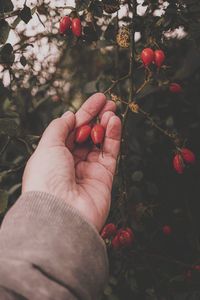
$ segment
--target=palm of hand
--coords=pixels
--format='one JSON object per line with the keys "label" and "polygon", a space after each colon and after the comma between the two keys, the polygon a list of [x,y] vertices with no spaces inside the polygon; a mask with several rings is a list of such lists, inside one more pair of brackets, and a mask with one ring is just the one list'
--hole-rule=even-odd
{"label": "palm of hand", "polygon": [[[39,190],[48,192],[66,200],[69,204],[75,208],[92,224],[99,230],[100,230],[104,223],[109,211],[113,177],[115,169],[119,146],[121,124],[119,119],[113,114],[114,106],[110,103],[105,101],[105,97],[101,94],[96,94],[88,100],[76,114],[76,127],[88,122],[98,114],[102,110],[101,115],[101,123],[106,129],[106,135],[103,147],[103,153],[95,147],[91,148],[87,146],[78,147],[74,144],[73,133],[68,133],[74,130],[75,122],[75,116],[71,113],[65,115],[61,118],[54,121],[46,130],[40,142],[38,147],[28,163],[24,174],[23,183],[23,192],[31,190]],[[54,137],[49,138],[49,131],[51,135],[54,129]],[[66,128],[68,132],[67,140],[65,142],[66,134]],[[33,175],[37,173],[37,177]]]}

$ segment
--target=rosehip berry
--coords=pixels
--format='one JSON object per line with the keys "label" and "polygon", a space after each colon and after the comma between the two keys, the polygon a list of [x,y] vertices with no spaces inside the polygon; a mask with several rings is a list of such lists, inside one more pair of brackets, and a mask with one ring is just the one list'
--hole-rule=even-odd
{"label": "rosehip berry", "polygon": [[194,153],[190,150],[186,148],[182,148],[181,150],[181,154],[184,161],[189,164],[194,164],[196,159]]}
{"label": "rosehip berry", "polygon": [[169,87],[169,90],[173,93],[181,93],[182,92],[182,88],[180,84],[176,83],[171,83]]}
{"label": "rosehip berry", "polygon": [[180,154],[179,153],[175,155],[173,161],[173,166],[175,170],[178,174],[183,174],[184,169],[184,165],[183,160]]}
{"label": "rosehip berry", "polygon": [[154,53],[154,61],[157,67],[160,68],[163,63],[165,59],[165,55],[163,51],[161,50],[156,50]]}
{"label": "rosehip berry", "polygon": [[116,235],[112,240],[112,242],[111,243],[114,250],[119,250],[121,245],[120,246],[119,235]]}
{"label": "rosehip berry", "polygon": [[200,271],[200,265],[195,265],[194,267],[193,265],[193,270],[198,271]]}
{"label": "rosehip berry", "polygon": [[63,16],[65,17],[61,18],[60,23],[60,33],[62,34],[66,33],[66,31],[70,29],[72,22],[70,17],[68,16]]}
{"label": "rosehip berry", "polygon": [[167,225],[165,225],[162,227],[162,231],[165,236],[167,236],[171,235],[172,231],[172,230],[171,226]]}
{"label": "rosehip berry", "polygon": [[127,229],[123,229],[119,230],[118,234],[117,234],[119,237],[120,246],[125,247],[130,247],[132,244],[134,240],[134,235],[131,229],[129,228],[125,228]]}
{"label": "rosehip berry", "polygon": [[82,33],[82,29],[81,20],[78,18],[74,18],[72,21],[72,31],[75,36],[80,37]]}
{"label": "rosehip berry", "polygon": [[94,144],[94,145],[99,146],[101,145],[104,139],[105,131],[104,127],[102,125],[98,124],[94,125],[94,126],[91,131],[91,138]]}
{"label": "rosehip berry", "polygon": [[82,125],[84,126],[79,126],[81,127],[77,128],[75,138],[75,142],[80,144],[85,142],[89,137],[91,132],[91,126],[89,125]]}
{"label": "rosehip berry", "polygon": [[192,278],[192,271],[191,270],[187,270],[185,273],[185,279],[190,282]]}
{"label": "rosehip berry", "polygon": [[154,51],[150,48],[147,48],[143,49],[143,50],[141,54],[141,58],[143,63],[145,67],[149,66],[154,60]]}
{"label": "rosehip berry", "polygon": [[109,238],[113,236],[117,233],[117,229],[115,225],[116,224],[110,223],[106,225],[105,225],[101,232],[101,237],[104,239]]}

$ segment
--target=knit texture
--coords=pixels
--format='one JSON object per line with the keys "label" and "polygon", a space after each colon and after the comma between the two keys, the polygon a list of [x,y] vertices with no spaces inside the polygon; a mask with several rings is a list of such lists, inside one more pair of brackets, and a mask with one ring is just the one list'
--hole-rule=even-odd
{"label": "knit texture", "polygon": [[54,299],[58,300],[63,299],[76,299],[95,300],[99,298],[106,283],[108,276],[108,262],[105,245],[95,227],[90,224],[80,215],[78,211],[69,205],[65,201],[47,193],[39,192],[28,192],[23,194],[5,216],[0,232],[0,299],[8,299],[3,297],[7,294],[13,299],[25,299]]}

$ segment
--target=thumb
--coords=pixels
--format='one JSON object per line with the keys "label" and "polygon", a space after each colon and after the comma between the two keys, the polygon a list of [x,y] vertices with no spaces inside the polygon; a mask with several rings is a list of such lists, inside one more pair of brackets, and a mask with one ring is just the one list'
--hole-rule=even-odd
{"label": "thumb", "polygon": [[38,146],[43,147],[61,146],[65,146],[65,142],[70,132],[74,129],[75,125],[75,116],[73,112],[67,111],[69,112],[64,113],[61,118],[54,119],[49,125],[44,132]]}

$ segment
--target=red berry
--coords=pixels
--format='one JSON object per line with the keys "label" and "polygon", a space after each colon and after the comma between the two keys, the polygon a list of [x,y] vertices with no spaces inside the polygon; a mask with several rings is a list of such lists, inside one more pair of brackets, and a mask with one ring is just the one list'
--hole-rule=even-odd
{"label": "red berry", "polygon": [[200,265],[195,265],[194,267],[193,265],[193,270],[198,271],[200,271]]}
{"label": "red berry", "polygon": [[119,230],[118,234],[119,238],[120,245],[123,247],[127,247],[131,246],[134,240],[134,235],[131,229],[129,228],[125,228],[127,229],[123,229]]}
{"label": "red berry", "polygon": [[192,271],[191,270],[187,270],[185,273],[185,278],[187,281],[191,281],[192,277]]}
{"label": "red berry", "polygon": [[119,239],[119,235],[116,235],[112,240],[112,242],[111,243],[114,250],[119,250],[121,245],[120,244]]}
{"label": "red berry", "polygon": [[78,18],[74,18],[72,21],[72,31],[75,36],[80,37],[82,33],[82,29],[81,20]]}
{"label": "red berry", "polygon": [[184,161],[189,164],[194,164],[196,159],[194,153],[190,150],[186,148],[182,148],[181,150],[181,154]]}
{"label": "red berry", "polygon": [[165,59],[165,55],[163,51],[161,50],[156,50],[154,53],[154,61],[157,67],[160,68],[163,63]]}
{"label": "red berry", "polygon": [[171,83],[169,87],[169,90],[173,93],[181,93],[182,92],[182,88],[181,85],[180,85],[177,83]]}
{"label": "red berry", "polygon": [[150,48],[147,48],[143,49],[143,50],[141,54],[141,58],[143,63],[145,67],[149,66],[154,60],[154,51]]}
{"label": "red berry", "polygon": [[172,230],[171,226],[167,225],[164,225],[162,229],[164,235],[167,236],[171,235],[172,231]]}
{"label": "red berry", "polygon": [[82,126],[78,128],[77,128],[75,137],[75,141],[76,143],[80,143],[80,144],[85,142],[89,137],[91,132],[91,126],[89,125],[84,125]]}
{"label": "red berry", "polygon": [[104,139],[105,131],[103,126],[99,124],[98,124],[94,125],[94,126],[91,131],[91,138],[94,144],[98,146],[102,144],[100,143],[102,143]]}
{"label": "red berry", "polygon": [[116,224],[110,223],[106,225],[105,225],[101,232],[101,237],[104,239],[109,238],[115,235],[117,231],[117,229],[115,225]]}
{"label": "red berry", "polygon": [[65,17],[61,18],[60,23],[60,33],[62,34],[66,33],[66,31],[70,29],[72,22],[70,17],[68,16],[63,16]]}
{"label": "red berry", "polygon": [[183,174],[184,169],[184,165],[183,160],[180,154],[179,153],[175,155],[173,161],[173,166],[175,170],[178,174]]}

